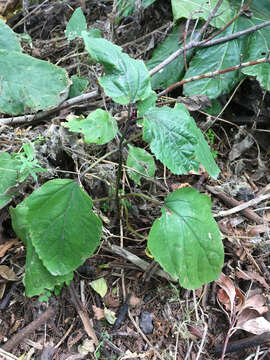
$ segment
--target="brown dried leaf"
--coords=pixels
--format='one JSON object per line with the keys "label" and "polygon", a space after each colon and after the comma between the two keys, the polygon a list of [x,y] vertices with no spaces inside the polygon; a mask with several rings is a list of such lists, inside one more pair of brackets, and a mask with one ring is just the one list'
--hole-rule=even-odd
{"label": "brown dried leaf", "polygon": [[225,309],[229,311],[233,311],[235,313],[239,311],[243,306],[245,302],[245,298],[239,288],[235,287],[231,279],[224,274],[222,272],[220,277],[216,282],[221,288],[218,292],[218,298],[220,302],[224,305]]}
{"label": "brown dried leaf", "polygon": [[258,318],[248,320],[240,326],[237,325],[237,327],[244,330],[257,335],[260,335],[266,332],[270,332],[270,322],[268,321],[263,317],[256,317]]}
{"label": "brown dried leaf", "polygon": [[237,277],[246,280],[253,280],[258,282],[267,289],[269,289],[270,287],[266,282],[264,278],[262,276],[255,272],[251,271],[244,271],[240,270],[242,271],[237,271],[236,274]]}
{"label": "brown dried leaf", "polygon": [[269,225],[263,224],[258,225],[253,226],[248,230],[247,235],[248,236],[252,236],[252,237],[265,232],[269,232],[270,230]]}
{"label": "brown dried leaf", "polygon": [[12,241],[7,241],[5,244],[1,245],[0,246],[0,258],[5,256],[6,253],[8,249],[12,247],[12,246],[18,242],[17,240],[10,240]]}
{"label": "brown dried leaf", "polygon": [[18,279],[16,275],[13,270],[8,267],[9,266],[1,265],[0,268],[0,276],[4,279],[8,280],[9,281],[17,281]]}
{"label": "brown dried leaf", "polygon": [[94,317],[98,320],[104,319],[104,310],[100,308],[95,306],[94,304],[92,307],[94,313]]}
{"label": "brown dried leaf", "polygon": [[243,311],[245,309],[252,309],[257,311],[260,315],[268,311],[268,307],[263,305],[265,305],[265,298],[263,295],[257,294],[247,299],[242,307],[241,311]]}
{"label": "brown dried leaf", "polygon": [[230,278],[228,277],[223,273],[222,272],[219,278],[216,282],[221,288],[218,292],[218,298],[221,303],[225,306],[226,310],[230,310],[233,309],[236,295],[235,287],[232,282]]}

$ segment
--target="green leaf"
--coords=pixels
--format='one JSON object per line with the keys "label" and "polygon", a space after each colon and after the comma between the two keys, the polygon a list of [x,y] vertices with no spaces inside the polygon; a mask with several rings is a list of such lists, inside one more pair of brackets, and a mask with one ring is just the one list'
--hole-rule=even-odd
{"label": "green leaf", "polygon": [[[198,50],[192,59],[188,70],[185,75],[184,79],[214,71],[218,71],[239,64],[241,61],[241,46],[237,39],[214,46]],[[188,83],[184,85],[184,95],[189,96],[203,94],[207,96],[211,99],[215,99],[221,95],[229,92],[238,82],[241,78],[240,71],[232,71],[227,73],[222,74],[212,77],[206,78]],[[217,38],[232,34],[235,32],[236,24],[234,23],[221,34],[216,37]]]}
{"label": "green leaf", "polygon": [[19,204],[16,208],[10,207],[9,207],[11,218],[12,223],[12,227],[15,232],[19,238],[24,244],[25,245],[27,244],[28,228],[27,215],[28,211],[27,202],[27,197],[24,201]]}
{"label": "green leaf", "polygon": [[129,145],[128,144],[129,150],[129,151],[127,159],[127,166],[135,170],[137,171],[135,171],[129,170],[128,173],[129,177],[138,185],[140,185],[140,180],[143,175],[144,175],[148,177],[153,177],[156,169],[155,162],[152,155],[145,150],[140,148]]}
{"label": "green leaf", "polygon": [[[151,77],[151,84],[153,89],[166,88],[180,80],[183,75],[185,67],[184,66],[183,55],[179,56],[165,67]],[[172,54],[183,46],[183,42],[179,43],[179,31],[180,25],[174,27],[173,31],[167,36],[163,42],[159,44],[153,52],[151,59],[145,64],[150,71],[152,69],[166,59]],[[187,62],[192,54],[192,50],[186,52]],[[189,40],[189,36],[187,40]]]}
{"label": "green leaf", "polygon": [[174,174],[183,174],[193,169],[197,170],[199,164],[196,159],[195,148],[197,141],[196,134],[193,134],[192,118],[188,115],[186,111],[178,107],[173,109],[166,106],[159,108],[151,108],[144,116],[144,125],[143,136],[144,140],[150,143],[150,149],[155,154],[156,158],[163,162]]}
{"label": "green leaf", "polygon": [[[175,21],[182,18],[190,18],[191,13],[194,13],[191,19],[201,18],[207,20],[211,12],[217,4],[218,0],[207,0],[209,1],[201,0],[171,0],[173,15]],[[231,12],[230,3],[226,0],[224,0],[219,8],[217,13],[213,20],[210,22],[213,27],[221,28],[227,24],[232,19]]]}
{"label": "green leaf", "polygon": [[[220,170],[216,164],[214,160],[213,156],[206,140],[205,139],[203,134],[199,128],[197,127],[195,122],[193,118],[191,118],[190,121],[190,125],[193,133],[197,139],[197,144],[195,145],[195,149],[196,159],[201,163],[212,178],[216,179],[218,176],[220,172]],[[176,109],[180,112],[186,112],[186,117],[190,117],[188,110],[187,110],[183,104],[176,104],[175,109]]]}
{"label": "green leaf", "polygon": [[142,117],[150,108],[155,107],[157,99],[157,95],[155,91],[151,91],[153,92],[145,99],[138,102],[138,104],[137,113],[138,117]]}
{"label": "green leaf", "polygon": [[81,37],[82,30],[83,31],[87,29],[87,26],[85,17],[81,8],[77,8],[73,13],[66,27],[65,35],[69,41],[79,37]]}
{"label": "green leaf", "polygon": [[19,204],[16,208],[10,207],[10,211],[12,222],[12,226],[17,235],[23,243],[27,246],[26,265],[24,281],[26,293],[28,297],[36,296],[44,293],[46,289],[53,290],[55,286],[59,285],[67,281],[72,279],[72,272],[64,276],[54,276],[49,273],[47,269],[46,269],[37,255],[31,241],[29,234],[29,225],[27,219],[28,212],[28,208],[27,204],[30,198],[26,198],[23,202]]}
{"label": "green leaf", "polygon": [[69,121],[61,124],[66,127],[73,132],[78,132],[82,133],[85,137],[85,143],[95,143],[100,145],[105,144],[112,140],[115,136],[118,130],[117,124],[116,120],[112,116],[112,115],[101,109],[97,109],[88,115],[86,119],[77,118],[74,115],[70,117]]}
{"label": "green leaf", "polygon": [[108,287],[107,286],[106,280],[104,278],[100,278],[91,282],[90,281],[90,286],[102,297],[104,297],[106,295]]}
{"label": "green leaf", "polygon": [[82,35],[87,50],[94,61],[104,64],[105,76],[99,79],[99,83],[104,89],[107,96],[111,97],[114,101],[123,105],[136,102],[138,100],[142,100],[146,98],[151,94],[150,75],[143,61],[130,58],[127,54],[123,53],[121,48],[104,39],[100,39],[94,38],[88,35],[87,32],[83,32]]}
{"label": "green leaf", "polygon": [[[246,36],[243,41],[244,42],[245,50],[243,53],[243,57],[242,61],[247,62],[259,59],[265,57],[269,54],[270,48],[270,27],[267,26]],[[251,8],[253,15],[251,18],[241,17],[237,22],[238,27],[238,31],[246,29],[253,26],[261,24],[262,22],[269,21],[270,17],[270,3],[265,4],[265,7],[261,7],[263,4],[255,2]],[[256,77],[262,87],[267,90],[270,90],[270,63],[263,63],[252,66],[243,68],[241,71],[243,74]],[[266,8],[266,7],[268,7],[268,13]]]}
{"label": "green leaf", "polygon": [[16,36],[16,35],[8,25],[6,25],[0,18],[0,50],[3,50],[20,52],[22,51],[21,48],[20,43]]}
{"label": "green leaf", "polygon": [[[14,192],[11,188],[17,184],[19,171],[21,164],[19,161],[12,159],[8,153],[4,152],[5,153],[0,154],[0,209],[2,209],[12,198],[14,194]],[[8,195],[4,195],[8,190],[9,188],[11,191]]]}
{"label": "green leaf", "polygon": [[93,254],[100,241],[101,233],[101,222],[97,216],[92,212],[92,201],[75,181],[64,179],[65,180],[57,179],[45,183],[40,189],[33,192],[28,199],[27,203],[28,207],[27,220],[29,227],[29,235],[37,253],[43,264],[52,275],[66,275],[74,270]]}
{"label": "green leaf", "polygon": [[10,211],[12,222],[12,226],[17,235],[23,243],[27,246],[26,265],[24,281],[26,295],[30,297],[35,296],[42,294],[47,290],[53,290],[55,286],[60,285],[72,279],[73,275],[72,273],[67,274],[63,276],[53,276],[44,266],[42,262],[39,258],[32,244],[31,238],[29,232],[29,223],[27,218],[29,209],[27,204],[31,203],[31,195],[14,208],[10,206]]}
{"label": "green leaf", "polygon": [[69,94],[69,98],[72,98],[80,95],[84,93],[84,92],[87,88],[89,84],[89,79],[85,77],[78,77],[77,75],[73,75],[71,78],[72,84],[70,87]]}
{"label": "green leaf", "polygon": [[0,108],[0,112],[16,115],[47,109],[57,105],[67,98],[69,87],[69,80],[66,71],[46,61],[40,60],[18,52],[10,51],[0,50],[0,73],[1,85]]}
{"label": "green leaf", "polygon": [[196,289],[205,284],[215,280],[219,277],[224,260],[224,252],[219,229],[211,213],[211,201],[208,196],[199,194],[197,190],[190,188],[182,188],[170,194],[165,201],[165,205],[162,209],[162,215],[160,219],[155,220],[150,232],[148,240],[148,247],[157,262],[174,278],[179,280],[182,287],[189,289]]}
{"label": "green leaf", "polygon": [[71,272],[63,276],[53,276],[44,266],[42,262],[39,258],[30,240],[27,240],[27,251],[24,282],[26,295],[26,296],[30,297],[37,296],[44,293],[47,289],[53,291],[55,287],[69,281],[73,279],[73,273]]}

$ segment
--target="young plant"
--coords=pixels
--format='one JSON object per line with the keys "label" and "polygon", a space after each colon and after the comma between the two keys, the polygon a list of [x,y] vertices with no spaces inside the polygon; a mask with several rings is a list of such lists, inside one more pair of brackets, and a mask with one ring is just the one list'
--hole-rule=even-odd
{"label": "young plant", "polygon": [[[201,163],[212,178],[217,178],[219,173],[206,140],[187,110],[181,103],[173,107],[157,107],[157,96],[153,89],[176,86],[184,83],[184,95],[204,94],[213,99],[230,91],[245,74],[255,76],[263,87],[269,90],[269,66],[267,58],[270,38],[265,19],[270,13],[265,1],[253,0],[252,5],[253,18],[244,18],[236,15],[230,26],[222,28],[231,21],[236,11],[240,12],[240,4],[223,1],[219,16],[215,16],[217,0],[210,4],[202,0],[196,2],[172,0],[174,20],[184,17],[189,18],[191,11],[195,16],[211,20],[211,25],[222,30],[225,40],[218,32],[215,41],[220,43],[214,47],[204,48],[206,40],[200,40],[204,26],[193,34],[195,38],[183,48],[179,44],[179,34],[177,26],[170,37],[155,52],[152,61],[147,64],[149,71],[143,61],[130,58],[121,48],[102,38],[96,30],[86,32],[85,23],[75,24],[75,35],[82,37],[88,52],[93,60],[103,65],[105,75],[98,80],[106,95],[119,105],[128,108],[128,116],[121,133],[112,114],[98,108],[85,118],[71,117],[64,125],[72,131],[82,133],[86,143],[106,144],[119,134],[119,160],[115,192],[116,210],[119,214],[121,205],[120,182],[123,164],[123,150],[129,142],[127,165],[130,177],[138,187],[142,178],[153,178],[155,171],[155,158],[159,160],[174,174],[184,174],[197,169]],[[15,208],[10,208],[13,228],[27,247],[26,269],[24,281],[27,296],[39,295],[57,289],[72,279],[74,270],[93,254],[99,244],[101,236],[101,222],[92,209],[92,200],[75,180],[57,179],[46,182]],[[148,247],[154,257],[166,271],[184,287],[194,289],[219,277],[223,263],[224,253],[219,229],[211,213],[211,200],[193,188],[182,188],[170,193],[161,206],[161,217],[155,220],[148,237]],[[23,54],[15,34],[0,19],[0,75],[3,81],[0,103],[0,112],[14,115],[51,108],[67,98],[70,88],[70,81],[65,71],[47,62]],[[22,159],[11,159],[9,154],[3,153],[0,157],[0,168],[4,169],[5,180],[0,178],[0,205],[5,206],[12,198],[10,190],[18,180],[18,170],[22,163]],[[149,145],[151,152],[135,147],[127,135],[137,107],[138,125],[143,127],[142,139]],[[262,28],[251,37],[247,36],[239,38],[240,30],[247,30],[257,24]],[[23,169],[33,174],[38,167],[32,166],[34,158],[31,154],[23,160],[29,164]],[[188,70],[178,55],[185,52],[185,60],[190,61]],[[24,66],[26,71],[20,72],[21,79],[12,70]],[[130,1],[119,1],[118,6],[133,5]],[[79,86],[73,95],[87,85],[78,81]],[[147,6],[154,2],[150,0],[142,3]],[[168,60],[168,47],[173,54]],[[200,48],[191,53],[190,48]],[[259,56],[265,56],[260,63]],[[227,42],[234,36],[234,40]]]}

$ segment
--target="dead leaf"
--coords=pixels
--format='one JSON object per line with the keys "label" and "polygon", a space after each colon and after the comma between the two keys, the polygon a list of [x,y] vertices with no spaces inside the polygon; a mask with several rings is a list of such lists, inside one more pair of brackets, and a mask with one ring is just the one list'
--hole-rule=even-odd
{"label": "dead leaf", "polygon": [[2,245],[0,245],[0,258],[5,256],[6,253],[8,249],[12,247],[12,246],[18,242],[17,240],[13,240],[9,241]]}
{"label": "dead leaf", "polygon": [[1,265],[0,268],[0,276],[4,279],[8,280],[9,281],[17,281],[18,279],[16,275],[13,270],[8,267],[9,266]]}
{"label": "dead leaf", "polygon": [[237,277],[240,278],[247,280],[253,280],[258,282],[267,289],[269,289],[270,287],[266,282],[264,278],[262,276],[255,272],[251,271],[244,271],[240,270],[242,271],[237,271],[236,274]]}
{"label": "dead leaf", "polygon": [[265,298],[263,295],[257,294],[247,299],[241,309],[241,313],[244,309],[252,309],[257,311],[260,315],[268,311],[268,307],[266,306],[265,305]]}
{"label": "dead leaf", "polygon": [[223,273],[222,272],[220,277],[216,282],[221,288],[218,292],[218,297],[219,301],[223,304],[226,309],[227,310],[236,312],[240,310],[243,305],[245,301],[245,300],[244,296],[240,290],[240,289],[236,288],[233,283],[232,280]]}
{"label": "dead leaf", "polygon": [[258,317],[247,321],[240,326],[237,325],[237,327],[244,330],[249,332],[253,334],[260,335],[266,332],[270,332],[270,322],[268,321],[263,317]]}
{"label": "dead leaf", "polygon": [[110,308],[111,307],[118,307],[120,306],[120,302],[119,299],[116,298],[110,294],[107,294],[104,298],[104,302],[105,306]]}
{"label": "dead leaf", "polygon": [[98,320],[104,319],[104,310],[94,305],[92,307],[94,313],[94,317]]}
{"label": "dead leaf", "polygon": [[78,352],[83,355],[85,356],[90,353],[92,353],[96,350],[95,349],[94,341],[90,339],[85,339],[82,344],[78,346]]}
{"label": "dead leaf", "polygon": [[211,106],[211,102],[209,98],[205,95],[193,95],[195,96],[187,97],[183,97],[179,96],[177,99],[177,102],[182,103],[184,104],[189,111],[195,111],[206,108],[210,108]]}
{"label": "dead leaf", "polygon": [[248,229],[247,236],[255,236],[261,234],[261,233],[270,232],[270,230],[269,225],[261,224],[259,225],[252,226],[249,230]]}

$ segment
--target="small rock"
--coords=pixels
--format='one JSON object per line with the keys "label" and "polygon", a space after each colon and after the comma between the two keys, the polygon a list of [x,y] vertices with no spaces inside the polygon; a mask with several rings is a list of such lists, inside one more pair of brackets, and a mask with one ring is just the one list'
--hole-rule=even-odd
{"label": "small rock", "polygon": [[153,332],[153,321],[152,317],[150,313],[146,311],[142,311],[140,316],[140,320],[139,325],[144,334],[149,334]]}

